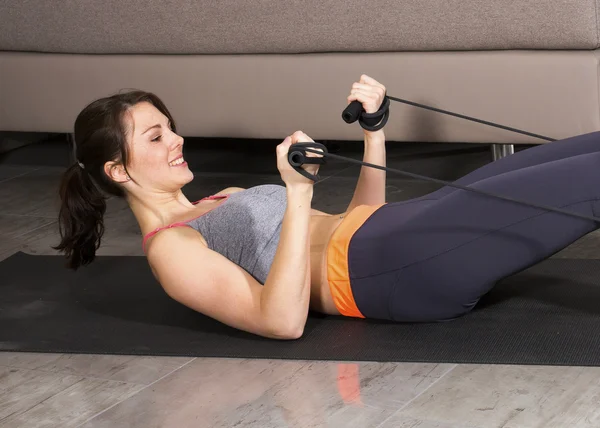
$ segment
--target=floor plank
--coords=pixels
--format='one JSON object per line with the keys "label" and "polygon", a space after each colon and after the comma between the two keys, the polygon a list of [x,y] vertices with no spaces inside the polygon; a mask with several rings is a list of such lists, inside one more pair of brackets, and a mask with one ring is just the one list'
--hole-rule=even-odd
{"label": "floor plank", "polygon": [[418,420],[433,420],[451,424],[484,427],[523,428],[595,427],[600,426],[600,368],[594,367],[524,366],[489,365],[460,365],[429,389],[427,393],[417,398],[400,411],[397,416],[408,417]]}
{"label": "floor plank", "polygon": [[407,418],[400,416],[393,416],[385,422],[376,428],[484,428],[484,426],[479,426],[481,427],[470,425],[471,426],[460,424],[451,424],[444,422],[435,421],[429,420],[416,420],[411,418]]}
{"label": "floor plank", "polygon": [[18,415],[14,415],[2,421],[2,428],[20,428],[26,426],[30,428],[50,428],[59,427],[63,428],[76,427],[89,418],[107,408],[128,398],[142,389],[142,385],[96,379],[83,379],[78,382]]}
{"label": "floor plank", "polygon": [[38,167],[32,166],[10,165],[0,164],[0,183],[4,183],[8,180],[22,176],[40,168]]}
{"label": "floor plank", "polygon": [[167,357],[115,355],[69,354],[52,354],[20,352],[0,352],[0,366],[19,368],[86,377],[91,377],[144,385],[148,385],[179,368],[194,359],[189,357]]}
{"label": "floor plank", "polygon": [[6,419],[22,413],[32,408],[43,401],[65,390],[83,380],[81,376],[75,376],[5,367],[0,366],[0,426],[4,427],[6,423]]}
{"label": "floor plank", "polygon": [[60,200],[58,193],[58,188],[63,170],[62,168],[52,167],[44,167],[3,182],[0,188],[0,199],[2,203],[0,206],[0,214],[27,215],[38,217],[56,218],[58,211]]}
{"label": "floor plank", "polygon": [[[132,427],[162,427],[166,426],[223,427],[237,426],[270,428],[283,426],[306,427],[333,426],[355,427],[376,426],[384,421],[397,410],[451,370],[454,366],[424,364],[362,363],[345,364],[336,362],[219,359],[196,359],[171,375],[86,423],[85,427],[127,426]],[[149,410],[142,414],[140,408]]]}

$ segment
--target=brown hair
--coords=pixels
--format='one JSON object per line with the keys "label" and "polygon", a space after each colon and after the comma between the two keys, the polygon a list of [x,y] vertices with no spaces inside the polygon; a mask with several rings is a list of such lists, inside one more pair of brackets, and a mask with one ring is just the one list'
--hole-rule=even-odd
{"label": "brown hair", "polygon": [[104,232],[103,216],[106,210],[105,193],[119,197],[125,197],[124,189],[108,177],[104,170],[105,163],[111,161],[119,162],[127,169],[128,157],[127,130],[124,118],[130,108],[141,102],[147,102],[153,105],[171,121],[173,131],[176,132],[175,123],[170,113],[164,104],[156,95],[143,91],[135,90],[99,99],[86,106],[75,119],[73,138],[75,161],[63,174],[59,190],[61,205],[58,218],[61,241],[54,249],[61,251],[68,260],[67,266],[74,270],[93,261]]}

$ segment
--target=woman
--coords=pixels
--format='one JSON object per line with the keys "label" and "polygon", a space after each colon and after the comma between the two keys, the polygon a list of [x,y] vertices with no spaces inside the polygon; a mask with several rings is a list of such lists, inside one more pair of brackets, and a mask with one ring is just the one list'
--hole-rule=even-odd
{"label": "woman", "polygon": [[[101,191],[126,198],[144,236],[143,245],[152,272],[170,297],[185,305],[233,327],[270,338],[293,339],[301,337],[309,308],[326,314],[415,322],[448,320],[466,314],[497,281],[541,261],[598,227],[594,222],[545,211],[449,187],[409,201],[385,203],[385,171],[362,166],[355,192],[345,213],[332,215],[312,209],[313,183],[290,167],[286,156],[292,143],[313,141],[300,130],[287,138],[276,149],[277,165],[284,185],[264,185],[247,189],[229,188],[196,202],[189,201],[180,189],[194,178],[182,154],[183,141],[167,108],[155,95],[144,92],[131,92],[93,101],[76,118],[74,133],[77,161],[65,172],[60,189],[62,203],[59,219],[62,240],[56,248],[65,253],[73,270],[92,261],[102,238],[105,203]],[[494,193],[571,210],[583,214],[598,215],[600,188],[600,134],[593,133],[531,148],[485,166],[461,178],[457,183]],[[352,87],[347,103],[357,100],[369,114],[377,111],[384,98],[385,87],[365,74]],[[364,131],[364,161],[385,166],[385,139],[383,131]],[[317,173],[317,165],[306,165],[307,172]]]}

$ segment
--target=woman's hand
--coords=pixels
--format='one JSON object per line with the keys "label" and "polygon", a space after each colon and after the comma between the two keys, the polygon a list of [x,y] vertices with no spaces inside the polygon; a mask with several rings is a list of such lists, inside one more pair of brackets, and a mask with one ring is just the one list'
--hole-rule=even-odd
{"label": "woman's hand", "polygon": [[353,84],[350,94],[347,99],[349,105],[352,101],[359,101],[362,105],[366,113],[374,113],[378,111],[384,99],[386,92],[385,86],[368,76],[363,74],[360,79],[360,81]]}
{"label": "woman's hand", "polygon": [[[297,131],[290,136],[286,137],[284,141],[277,146],[277,165],[282,179],[288,188],[295,187],[311,186],[315,183],[296,171],[290,164],[288,160],[288,154],[290,147],[294,144],[304,142],[314,142],[313,140],[301,131]],[[317,175],[319,168],[319,164],[307,164],[302,166],[307,172],[313,175]],[[307,152],[307,157],[320,157],[316,153]]]}
{"label": "woman's hand", "polygon": [[[360,205],[377,205],[385,203],[386,199],[385,189],[386,185],[386,175],[385,171],[368,167],[362,166],[353,197],[347,209],[349,211]],[[378,111],[386,95],[386,88],[380,83],[368,76],[362,75],[360,81],[353,84],[351,92],[348,98],[348,103],[357,101],[361,103],[366,113],[374,113]],[[363,157],[363,162],[386,167],[386,157],[385,136],[383,128],[376,131],[370,131],[363,129],[364,133],[365,151]]]}

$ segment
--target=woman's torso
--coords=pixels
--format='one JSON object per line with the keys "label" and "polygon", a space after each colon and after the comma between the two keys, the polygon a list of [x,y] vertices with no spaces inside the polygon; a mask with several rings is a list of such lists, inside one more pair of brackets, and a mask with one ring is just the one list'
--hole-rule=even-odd
{"label": "woman's torso", "polygon": [[[285,187],[267,185],[254,187],[250,189],[228,188],[196,203],[193,209],[170,222],[170,224],[188,225],[197,230],[203,243],[213,250],[224,253],[234,262],[239,262],[238,257],[247,257],[240,264],[246,264],[246,269],[251,265],[266,266],[276,250],[278,240],[262,246],[259,250],[261,258],[257,257],[253,260],[248,260],[249,256],[245,248],[238,249],[234,239],[227,241],[232,234],[243,234],[248,225],[239,217],[252,217],[243,215],[244,210],[253,212],[254,222],[259,217],[266,218],[268,212],[260,213],[263,208],[258,204],[269,203],[267,199],[261,198],[260,192],[252,197],[244,197],[244,203],[235,204],[245,195],[234,195],[245,190],[248,194],[261,189],[269,189],[263,193],[267,194],[278,187],[283,191]],[[312,209],[310,224],[311,293],[310,309],[329,314],[338,314],[333,301],[327,278],[327,249],[331,236],[343,219],[343,214],[331,215]],[[285,207],[276,204],[269,209],[276,212],[260,227],[258,232],[266,234],[279,233],[276,227],[280,225]],[[264,269],[257,268],[256,276],[264,278]],[[224,203],[230,203],[227,208],[216,209]],[[236,205],[241,205],[242,211],[236,212]],[[152,233],[145,235],[151,237]],[[281,194],[277,197],[282,198]]]}

